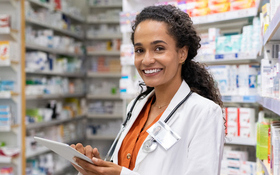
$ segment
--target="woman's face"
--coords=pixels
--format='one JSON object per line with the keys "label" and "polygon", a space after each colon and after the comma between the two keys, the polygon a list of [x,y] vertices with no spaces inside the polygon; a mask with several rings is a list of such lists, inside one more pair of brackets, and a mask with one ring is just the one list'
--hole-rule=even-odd
{"label": "woman's face", "polygon": [[168,34],[167,27],[167,23],[150,20],[145,20],[139,24],[136,28],[134,35],[135,65],[140,75],[144,81],[147,86],[156,88],[161,86],[166,87],[169,85],[180,85],[182,81],[181,74],[181,65],[185,60],[187,56],[187,51],[186,46],[179,50],[176,46],[176,43],[173,37]]}

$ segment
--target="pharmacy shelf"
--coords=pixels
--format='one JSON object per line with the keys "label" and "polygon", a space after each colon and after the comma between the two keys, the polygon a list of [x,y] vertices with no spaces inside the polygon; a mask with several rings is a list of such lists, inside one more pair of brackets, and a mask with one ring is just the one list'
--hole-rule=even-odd
{"label": "pharmacy shelf", "polygon": [[80,72],[63,72],[47,71],[30,71],[26,70],[26,72],[25,70],[26,74],[31,75],[38,75],[49,76],[47,75],[51,76],[55,76],[70,77],[81,78],[85,76],[86,75]]}
{"label": "pharmacy shelf", "polygon": [[7,7],[8,4],[9,8],[11,6],[14,8],[18,7],[17,6],[17,4],[16,4],[18,0],[0,0],[0,2],[1,6],[6,7]]}
{"label": "pharmacy shelf", "polygon": [[90,40],[107,40],[116,39],[120,39],[122,38],[122,34],[101,34],[103,35],[91,36],[87,36],[87,39]]}
{"label": "pharmacy shelf", "polygon": [[256,55],[258,54],[252,53],[228,53],[230,54],[225,54],[207,55],[200,55],[195,58],[196,61],[207,64],[208,65],[227,65],[246,64],[259,64],[261,59],[262,58]]}
{"label": "pharmacy shelf", "polygon": [[76,21],[81,23],[85,22],[85,18],[81,16],[70,13],[64,10],[57,10],[57,12],[59,12],[72,19]]}
{"label": "pharmacy shelf", "polygon": [[121,73],[119,72],[88,72],[87,75],[87,77],[92,78],[121,78]]}
{"label": "pharmacy shelf", "polygon": [[40,155],[48,152],[51,151],[49,148],[43,147],[40,147],[36,148],[36,149],[32,151],[28,149],[26,152],[26,159],[27,159]]}
{"label": "pharmacy shelf", "polygon": [[5,67],[19,64],[19,62],[14,60],[1,60],[0,63],[0,67]]}
{"label": "pharmacy shelf", "polygon": [[197,17],[193,17],[191,18],[193,22],[195,25],[202,24],[213,23],[227,21],[232,20],[245,18],[252,17],[256,16],[258,11],[258,5],[256,2],[256,7],[245,9],[232,11],[221,13],[214,14],[202,16]]}
{"label": "pharmacy shelf", "polygon": [[53,120],[51,121],[40,122],[27,124],[26,127],[27,130],[34,129],[42,128],[43,127],[47,127],[60,124],[68,122],[71,122],[76,120],[80,120],[86,118],[83,116],[76,116],[76,117],[64,119]]}
{"label": "pharmacy shelf", "polygon": [[245,64],[258,64],[260,63],[260,59],[240,59],[236,60],[223,60],[207,61],[200,61],[198,62],[205,63],[207,65],[230,65]]}
{"label": "pharmacy shelf", "polygon": [[222,96],[222,101],[226,103],[256,103],[258,98],[257,96]]}
{"label": "pharmacy shelf", "polygon": [[88,20],[87,23],[90,24],[106,24],[104,23],[109,24],[118,24],[121,22],[118,20],[105,20],[91,21]]}
{"label": "pharmacy shelf", "polygon": [[18,132],[20,128],[21,127],[17,124],[13,124],[15,125],[5,126],[1,126],[0,128],[0,132],[10,132],[11,131],[15,133],[19,133]]}
{"label": "pharmacy shelf", "polygon": [[[0,164],[12,164],[17,165],[18,160],[18,156],[14,157],[8,157],[0,156]],[[0,2],[1,4],[1,0]]]}
{"label": "pharmacy shelf", "polygon": [[266,31],[263,38],[264,38],[263,45],[264,45],[269,41],[276,40],[280,40],[280,17],[279,19],[280,13],[280,6],[279,6],[276,11],[276,12],[269,25],[269,26]]}
{"label": "pharmacy shelf", "polygon": [[73,32],[63,29],[58,28],[53,26],[51,26],[48,24],[41,22],[37,20],[32,19],[27,17],[25,21],[26,21],[26,23],[33,25],[34,25],[46,28],[51,29],[62,34],[64,34],[71,37],[82,40],[84,38],[83,35],[77,34]]}
{"label": "pharmacy shelf", "polygon": [[123,116],[120,114],[87,114],[87,118],[94,119],[123,119]]}
{"label": "pharmacy shelf", "polygon": [[75,57],[78,56],[82,56],[83,54],[72,53],[65,50],[66,51],[59,49],[50,48],[43,46],[41,46],[37,44],[30,43],[26,43],[26,49],[33,50],[38,50],[47,52],[55,54],[63,55],[67,56],[71,56]]}
{"label": "pharmacy shelf", "polygon": [[118,4],[114,5],[90,5],[89,7],[93,9],[102,9],[117,8],[122,8],[122,4]]}
{"label": "pharmacy shelf", "polygon": [[51,10],[53,9],[53,7],[50,3],[46,3],[45,1],[45,3],[39,0],[28,0],[29,2],[40,7],[43,7],[48,9]]}
{"label": "pharmacy shelf", "polygon": [[230,138],[226,138],[226,144],[231,145],[239,145],[252,146],[256,146],[256,139],[254,138],[245,138],[234,137]]}
{"label": "pharmacy shelf", "polygon": [[[72,19],[79,22],[85,22],[85,18],[72,14],[64,10],[57,10],[55,11],[59,12]],[[54,6],[53,6],[49,3],[44,3],[38,0],[27,0],[33,4],[34,4],[38,6],[46,8],[52,11],[53,9],[54,11]]]}
{"label": "pharmacy shelf", "polygon": [[77,93],[75,94],[52,94],[36,95],[26,95],[26,100],[31,100],[46,99],[51,99],[66,98],[77,98],[82,97],[85,95],[82,93]]}
{"label": "pharmacy shelf", "polygon": [[105,95],[99,94],[87,94],[87,99],[92,99],[107,100],[121,100],[120,95],[109,95],[103,94]]}
{"label": "pharmacy shelf", "polygon": [[263,97],[259,97],[258,102],[260,104],[265,108],[279,115],[280,115],[280,100],[278,99]]}
{"label": "pharmacy shelf", "polygon": [[0,99],[12,99],[10,98],[20,95],[18,93],[10,91],[0,91]]}
{"label": "pharmacy shelf", "polygon": [[86,139],[87,138],[89,140],[113,140],[117,137],[115,136],[109,136],[95,135],[87,135]]}
{"label": "pharmacy shelf", "polygon": [[17,39],[16,35],[18,34],[18,30],[7,27],[8,28],[0,28],[0,36],[1,40],[11,40],[11,39],[15,41],[17,40],[16,37]]}
{"label": "pharmacy shelf", "polygon": [[101,56],[99,55],[108,56],[120,56],[120,51],[95,51],[93,52],[88,52],[87,54],[90,56]]}

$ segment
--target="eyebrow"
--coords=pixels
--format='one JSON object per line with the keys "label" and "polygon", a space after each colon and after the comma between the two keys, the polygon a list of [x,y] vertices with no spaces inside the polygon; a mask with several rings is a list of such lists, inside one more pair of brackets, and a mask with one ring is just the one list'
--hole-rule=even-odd
{"label": "eyebrow", "polygon": [[[163,43],[167,44],[165,41],[161,40],[156,40],[152,42],[151,41],[151,45],[155,45],[159,43]],[[140,43],[135,43],[134,46],[142,46],[142,44]]]}

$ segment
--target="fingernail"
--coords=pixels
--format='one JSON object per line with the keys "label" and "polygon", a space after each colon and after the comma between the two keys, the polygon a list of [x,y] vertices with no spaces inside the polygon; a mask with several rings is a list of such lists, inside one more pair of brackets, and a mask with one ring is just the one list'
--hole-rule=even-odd
{"label": "fingernail", "polygon": [[96,162],[98,159],[94,157],[92,159],[93,162]]}
{"label": "fingernail", "polygon": [[73,159],[76,163],[76,157],[73,157]]}

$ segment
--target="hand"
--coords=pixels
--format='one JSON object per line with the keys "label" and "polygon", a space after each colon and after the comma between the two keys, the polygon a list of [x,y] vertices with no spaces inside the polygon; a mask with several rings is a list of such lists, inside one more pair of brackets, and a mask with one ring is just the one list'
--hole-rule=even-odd
{"label": "hand", "polygon": [[92,159],[94,165],[88,162],[78,158],[75,158],[75,162],[83,168],[83,169],[80,168],[73,164],[72,164],[78,171],[84,175],[120,175],[122,168],[122,167],[118,165],[111,162],[107,162],[102,160],[98,151],[97,148],[94,148],[94,149],[90,146],[83,147],[83,145],[79,143],[76,145],[71,145],[71,147],[75,149],[81,153]]}
{"label": "hand", "polygon": [[81,143],[77,143],[79,144],[74,145],[76,144],[72,144],[71,147],[75,149],[79,152],[85,155],[91,159],[93,158],[91,157],[95,157],[100,159],[101,158],[97,148],[93,148],[89,145],[88,144],[85,148]]}

